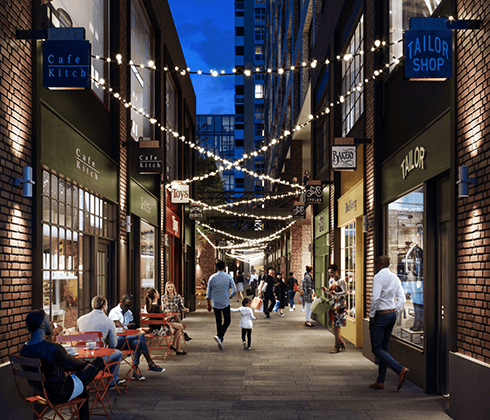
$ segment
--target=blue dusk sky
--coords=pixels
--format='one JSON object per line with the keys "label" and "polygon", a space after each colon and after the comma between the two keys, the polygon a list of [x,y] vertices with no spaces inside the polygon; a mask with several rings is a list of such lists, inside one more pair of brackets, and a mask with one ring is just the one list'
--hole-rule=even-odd
{"label": "blue dusk sky", "polygon": [[[201,70],[206,71],[212,70],[231,72],[234,66],[234,1],[230,0],[168,0],[188,67],[193,71]],[[192,75],[191,77],[196,95],[197,107],[197,114],[234,114],[234,76],[215,77],[200,75]]]}

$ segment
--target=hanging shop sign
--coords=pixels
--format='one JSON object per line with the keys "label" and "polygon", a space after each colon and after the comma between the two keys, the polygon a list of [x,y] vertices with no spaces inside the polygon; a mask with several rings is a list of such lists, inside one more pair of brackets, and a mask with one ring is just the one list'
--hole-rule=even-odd
{"label": "hanging shop sign", "polygon": [[43,87],[55,90],[90,89],[90,83],[91,45],[89,41],[83,40],[48,40],[43,43]]}
{"label": "hanging shop sign", "polygon": [[306,207],[304,203],[297,203],[293,205],[293,219],[305,219],[306,217]]}
{"label": "hanging shop sign", "polygon": [[447,18],[410,18],[410,30],[405,31],[404,36],[404,56],[405,78],[415,81],[425,80],[436,81],[442,81],[452,77],[452,31],[446,28]]}
{"label": "hanging shop sign", "polygon": [[162,148],[156,148],[140,147],[138,150],[138,174],[159,174],[163,172]]}
{"label": "hanging shop sign", "polygon": [[180,182],[172,182],[171,187],[171,202],[180,204],[185,203],[189,203],[190,199],[189,186],[188,184],[184,184]]}
{"label": "hanging shop sign", "polygon": [[189,218],[192,220],[199,220],[203,218],[203,207],[201,206],[195,205],[191,205],[189,209]]}
{"label": "hanging shop sign", "polygon": [[321,182],[320,180],[309,180],[305,188],[306,202],[307,203],[322,203],[323,201],[323,191],[322,187]]}
{"label": "hanging shop sign", "polygon": [[338,199],[338,228],[346,224],[356,218],[362,215],[364,210],[364,183],[365,182],[361,181],[351,188],[348,192]]}
{"label": "hanging shop sign", "polygon": [[335,171],[355,171],[357,168],[357,147],[354,145],[332,145],[332,156],[331,154],[332,169]]}

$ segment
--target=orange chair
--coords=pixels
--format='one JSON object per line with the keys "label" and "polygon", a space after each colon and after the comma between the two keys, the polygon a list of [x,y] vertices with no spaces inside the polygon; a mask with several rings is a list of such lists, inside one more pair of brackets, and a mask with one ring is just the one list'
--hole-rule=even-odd
{"label": "orange chair", "polygon": [[[58,416],[60,420],[71,419],[78,416],[81,405],[87,403],[87,398],[75,398],[65,403],[55,404],[50,401],[47,395],[44,384],[44,376],[41,370],[41,360],[33,358],[28,358],[17,356],[9,355],[14,377],[15,384],[19,394],[22,398],[36,415],[36,420],[41,419],[56,419]],[[42,389],[42,395],[37,394],[31,397],[24,396],[18,383],[18,378],[29,381],[30,384],[37,383],[36,389]],[[62,411],[68,409],[70,416],[63,415]],[[51,410],[55,413],[52,416]],[[23,369],[27,366],[27,370]]]}
{"label": "orange chair", "polygon": [[[170,355],[173,359],[173,355],[170,347],[172,343],[173,334],[167,333],[164,335],[159,335],[153,334],[149,332],[145,336],[149,338],[148,347],[149,351],[152,358],[161,357],[163,356],[152,354],[152,350],[164,350],[165,352],[163,359],[165,362],[167,355]],[[157,327],[164,326],[164,327],[168,325],[165,313],[140,313],[140,323],[142,327],[147,326],[150,331],[152,325]]]}

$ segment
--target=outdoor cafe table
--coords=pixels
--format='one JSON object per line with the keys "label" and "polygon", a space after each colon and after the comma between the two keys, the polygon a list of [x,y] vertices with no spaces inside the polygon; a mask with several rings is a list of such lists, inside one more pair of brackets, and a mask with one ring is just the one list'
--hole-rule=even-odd
{"label": "outdoor cafe table", "polygon": [[[112,408],[107,393],[110,381],[104,382],[105,372],[109,373],[106,362],[104,361],[106,365],[105,369],[99,373],[93,382],[94,386],[94,390],[92,394],[94,398],[90,412],[91,414],[104,415],[103,413],[93,413],[93,411],[99,402],[101,404],[106,416],[110,418],[109,414],[104,403],[104,398],[106,398],[109,408],[112,414]],[[115,353],[115,350],[110,348],[95,348],[97,349],[80,348],[74,356],[79,359],[91,359],[96,357],[100,357],[102,358],[107,357]]]}

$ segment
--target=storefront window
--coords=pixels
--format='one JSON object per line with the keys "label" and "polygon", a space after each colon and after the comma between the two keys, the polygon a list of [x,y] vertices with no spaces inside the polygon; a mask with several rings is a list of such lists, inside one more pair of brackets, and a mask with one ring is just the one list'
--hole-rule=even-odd
{"label": "storefront window", "polygon": [[153,140],[152,124],[146,116],[154,118],[154,102],[153,71],[146,68],[141,68],[140,65],[149,66],[149,63],[154,60],[153,39],[153,32],[146,14],[138,0],[131,1],[131,59],[134,64],[131,67],[131,103],[138,111],[131,109],[131,129],[132,137],[136,140],[142,139],[149,140]]}
{"label": "storefront window", "polygon": [[[85,3],[78,0],[41,0],[41,11],[42,29],[47,29],[51,27],[69,28],[72,27],[81,27],[85,28],[85,39],[91,42],[92,55],[98,55],[102,57],[106,57],[108,52],[109,39],[108,32],[109,21],[108,14],[109,0],[90,0],[90,7]],[[103,79],[108,82],[108,65],[105,60],[98,60],[92,59],[91,64],[91,76],[96,80]],[[92,89],[104,102],[104,91],[101,86],[92,82]]]}
{"label": "storefront window", "polygon": [[[409,18],[414,17],[430,17],[442,0],[390,0],[389,5],[389,30],[390,52],[390,59],[394,57],[399,58],[403,55],[403,43],[398,41],[403,40],[403,35],[404,31],[409,29]],[[395,67],[390,67],[391,69]]]}
{"label": "storefront window", "polygon": [[346,307],[348,316],[355,319],[355,290],[356,256],[356,222],[354,221],[341,228],[341,243],[340,247],[341,257],[341,277],[345,280],[347,288]]}
{"label": "storefront window", "polygon": [[398,314],[397,321],[393,334],[414,344],[422,346],[424,333],[423,328],[424,303],[423,294],[423,248],[424,226],[423,222],[424,210],[423,187],[402,197],[388,205],[388,253],[391,263],[390,268],[400,279],[407,300],[404,308]]}
{"label": "storefront window", "polygon": [[141,220],[140,248],[141,284],[141,310],[144,311],[146,290],[156,287],[155,276],[155,227],[152,226]]}
{"label": "storefront window", "polygon": [[[46,313],[51,315],[52,321],[59,323],[66,329],[75,327],[81,308],[79,304],[79,289],[90,294],[90,278],[85,276],[91,269],[84,264],[84,248],[89,244],[84,242],[84,232],[90,233],[111,238],[115,238],[114,206],[74,185],[60,177],[43,170],[43,306]],[[84,207],[84,197],[94,204]],[[80,216],[80,224],[72,222]],[[101,290],[93,290],[94,294]],[[102,291],[108,292],[105,287]]]}

